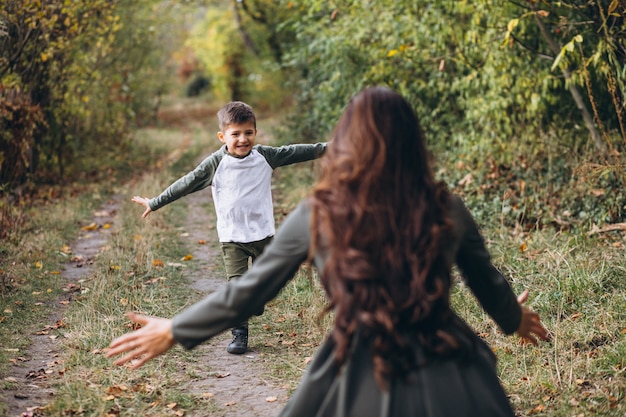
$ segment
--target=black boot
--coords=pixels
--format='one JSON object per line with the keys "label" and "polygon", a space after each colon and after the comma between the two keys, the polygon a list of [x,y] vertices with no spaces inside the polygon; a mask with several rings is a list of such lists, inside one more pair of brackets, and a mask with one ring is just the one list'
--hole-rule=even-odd
{"label": "black boot", "polygon": [[231,342],[227,348],[227,352],[233,354],[242,354],[247,351],[248,335],[248,328],[240,327],[232,330],[233,338]]}

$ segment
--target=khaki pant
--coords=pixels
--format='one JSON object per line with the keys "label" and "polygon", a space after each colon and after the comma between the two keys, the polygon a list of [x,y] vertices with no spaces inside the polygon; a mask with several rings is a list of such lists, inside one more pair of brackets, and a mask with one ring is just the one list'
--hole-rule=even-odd
{"label": "khaki pant", "polygon": [[[225,268],[226,274],[228,280],[236,279],[243,275],[248,269],[251,263],[262,253],[264,249],[271,241],[273,237],[268,237],[262,240],[248,243],[230,242],[222,242],[221,244]],[[236,328],[247,328],[248,322],[243,322]],[[260,315],[264,312],[262,310],[255,315]]]}

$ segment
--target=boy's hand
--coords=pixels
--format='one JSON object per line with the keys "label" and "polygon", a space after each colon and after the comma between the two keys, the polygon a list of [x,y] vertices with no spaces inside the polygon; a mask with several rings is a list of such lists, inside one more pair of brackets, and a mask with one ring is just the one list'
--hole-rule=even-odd
{"label": "boy's hand", "polygon": [[528,289],[518,296],[518,302],[522,310],[522,317],[518,328],[517,333],[524,341],[528,341],[534,345],[538,345],[537,337],[538,338],[545,341],[549,341],[548,333],[541,323],[539,315],[523,305],[528,298]]}
{"label": "boy's hand", "polygon": [[137,330],[126,334],[112,341],[106,354],[107,359],[118,354],[128,353],[114,362],[118,366],[132,361],[130,368],[135,369],[141,366],[149,360],[166,352],[176,344],[172,331],[172,320],[155,317],[148,317],[131,312],[127,314],[131,321],[143,326]]}
{"label": "boy's hand", "polygon": [[130,200],[136,203],[145,207],[146,209],[142,215],[142,218],[146,218],[152,211],[148,203],[149,202],[148,198],[137,196],[135,196]]}

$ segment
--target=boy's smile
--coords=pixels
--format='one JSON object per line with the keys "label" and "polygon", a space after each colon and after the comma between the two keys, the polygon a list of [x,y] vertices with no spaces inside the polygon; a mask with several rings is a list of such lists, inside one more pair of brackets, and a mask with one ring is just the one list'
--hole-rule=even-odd
{"label": "boy's smile", "polygon": [[257,130],[253,121],[251,121],[238,124],[231,124],[226,128],[225,132],[219,131],[217,134],[218,138],[222,143],[226,144],[227,152],[233,155],[241,157],[247,156],[250,152],[255,143],[255,141]]}

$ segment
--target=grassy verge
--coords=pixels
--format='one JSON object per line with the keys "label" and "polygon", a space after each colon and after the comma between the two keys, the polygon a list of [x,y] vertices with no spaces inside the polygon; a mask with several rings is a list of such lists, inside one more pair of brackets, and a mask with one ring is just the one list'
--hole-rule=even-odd
{"label": "grassy verge", "polygon": [[108,180],[96,182],[87,176],[75,179],[75,182],[61,186],[42,187],[29,205],[7,201],[0,202],[0,225],[4,229],[0,243],[0,346],[0,373],[4,373],[11,361],[24,347],[28,345],[33,323],[44,323],[51,310],[57,307],[51,304],[61,293],[65,284],[60,277],[60,271],[70,255],[68,243],[75,238],[80,227],[88,225],[92,220],[94,211],[107,199],[118,191],[118,185],[129,173],[148,165],[150,161],[160,159],[170,150],[167,144],[157,142],[149,145],[143,142],[129,149],[124,159],[117,155],[109,155],[102,151],[100,165],[93,163],[92,168],[99,168]]}
{"label": "grassy verge", "polygon": [[70,332],[66,335],[70,352],[66,365],[66,371],[55,400],[49,407],[50,415],[65,415],[70,410],[81,410],[81,415],[118,415],[122,409],[124,415],[184,415],[186,410],[201,408],[209,413],[214,407],[210,398],[189,394],[180,388],[180,368],[193,368],[194,353],[176,347],[168,356],[157,359],[137,371],[113,366],[112,362],[104,357],[102,349],[115,337],[120,335],[120,329],[128,329],[131,324],[125,317],[125,313],[131,310],[154,316],[171,317],[186,306],[197,296],[188,286],[181,269],[186,250],[178,239],[177,227],[186,215],[186,205],[173,205],[171,209],[143,221],[138,213],[142,210],[129,200],[130,195],[155,195],[181,174],[206,147],[209,140],[205,132],[196,131],[187,136],[175,131],[168,135],[166,131],[163,138],[180,151],[180,147],[189,146],[186,152],[177,155],[177,161],[167,169],[145,174],[128,194],[118,212],[117,219],[118,226],[107,250],[100,255],[95,266],[96,271],[86,296],[72,307],[67,317]]}
{"label": "grassy verge", "polygon": [[[517,294],[526,289],[531,290],[528,305],[539,312],[553,339],[536,347],[520,344],[518,337],[502,335],[495,324],[482,310],[467,288],[460,282],[453,289],[453,307],[492,346],[499,359],[499,375],[519,416],[543,415],[549,416],[622,416],[625,412],[624,398],[626,391],[626,289],[622,284],[626,271],[626,261],[623,255],[624,239],[623,232],[589,235],[582,229],[557,232],[551,228],[523,232],[497,224],[482,229],[495,263],[509,279]],[[309,280],[309,274],[302,271],[265,312],[279,323],[272,328],[283,338],[271,345],[281,344],[280,357],[271,371],[278,377],[287,378],[289,388],[295,387],[294,380],[302,371],[309,356],[323,337],[331,323],[328,317],[319,325],[316,319],[324,304],[323,294],[315,280]],[[277,198],[286,210],[296,202],[312,182],[311,170],[305,166],[297,166],[286,175],[278,173]],[[501,219],[506,213],[491,213],[492,218]]]}

